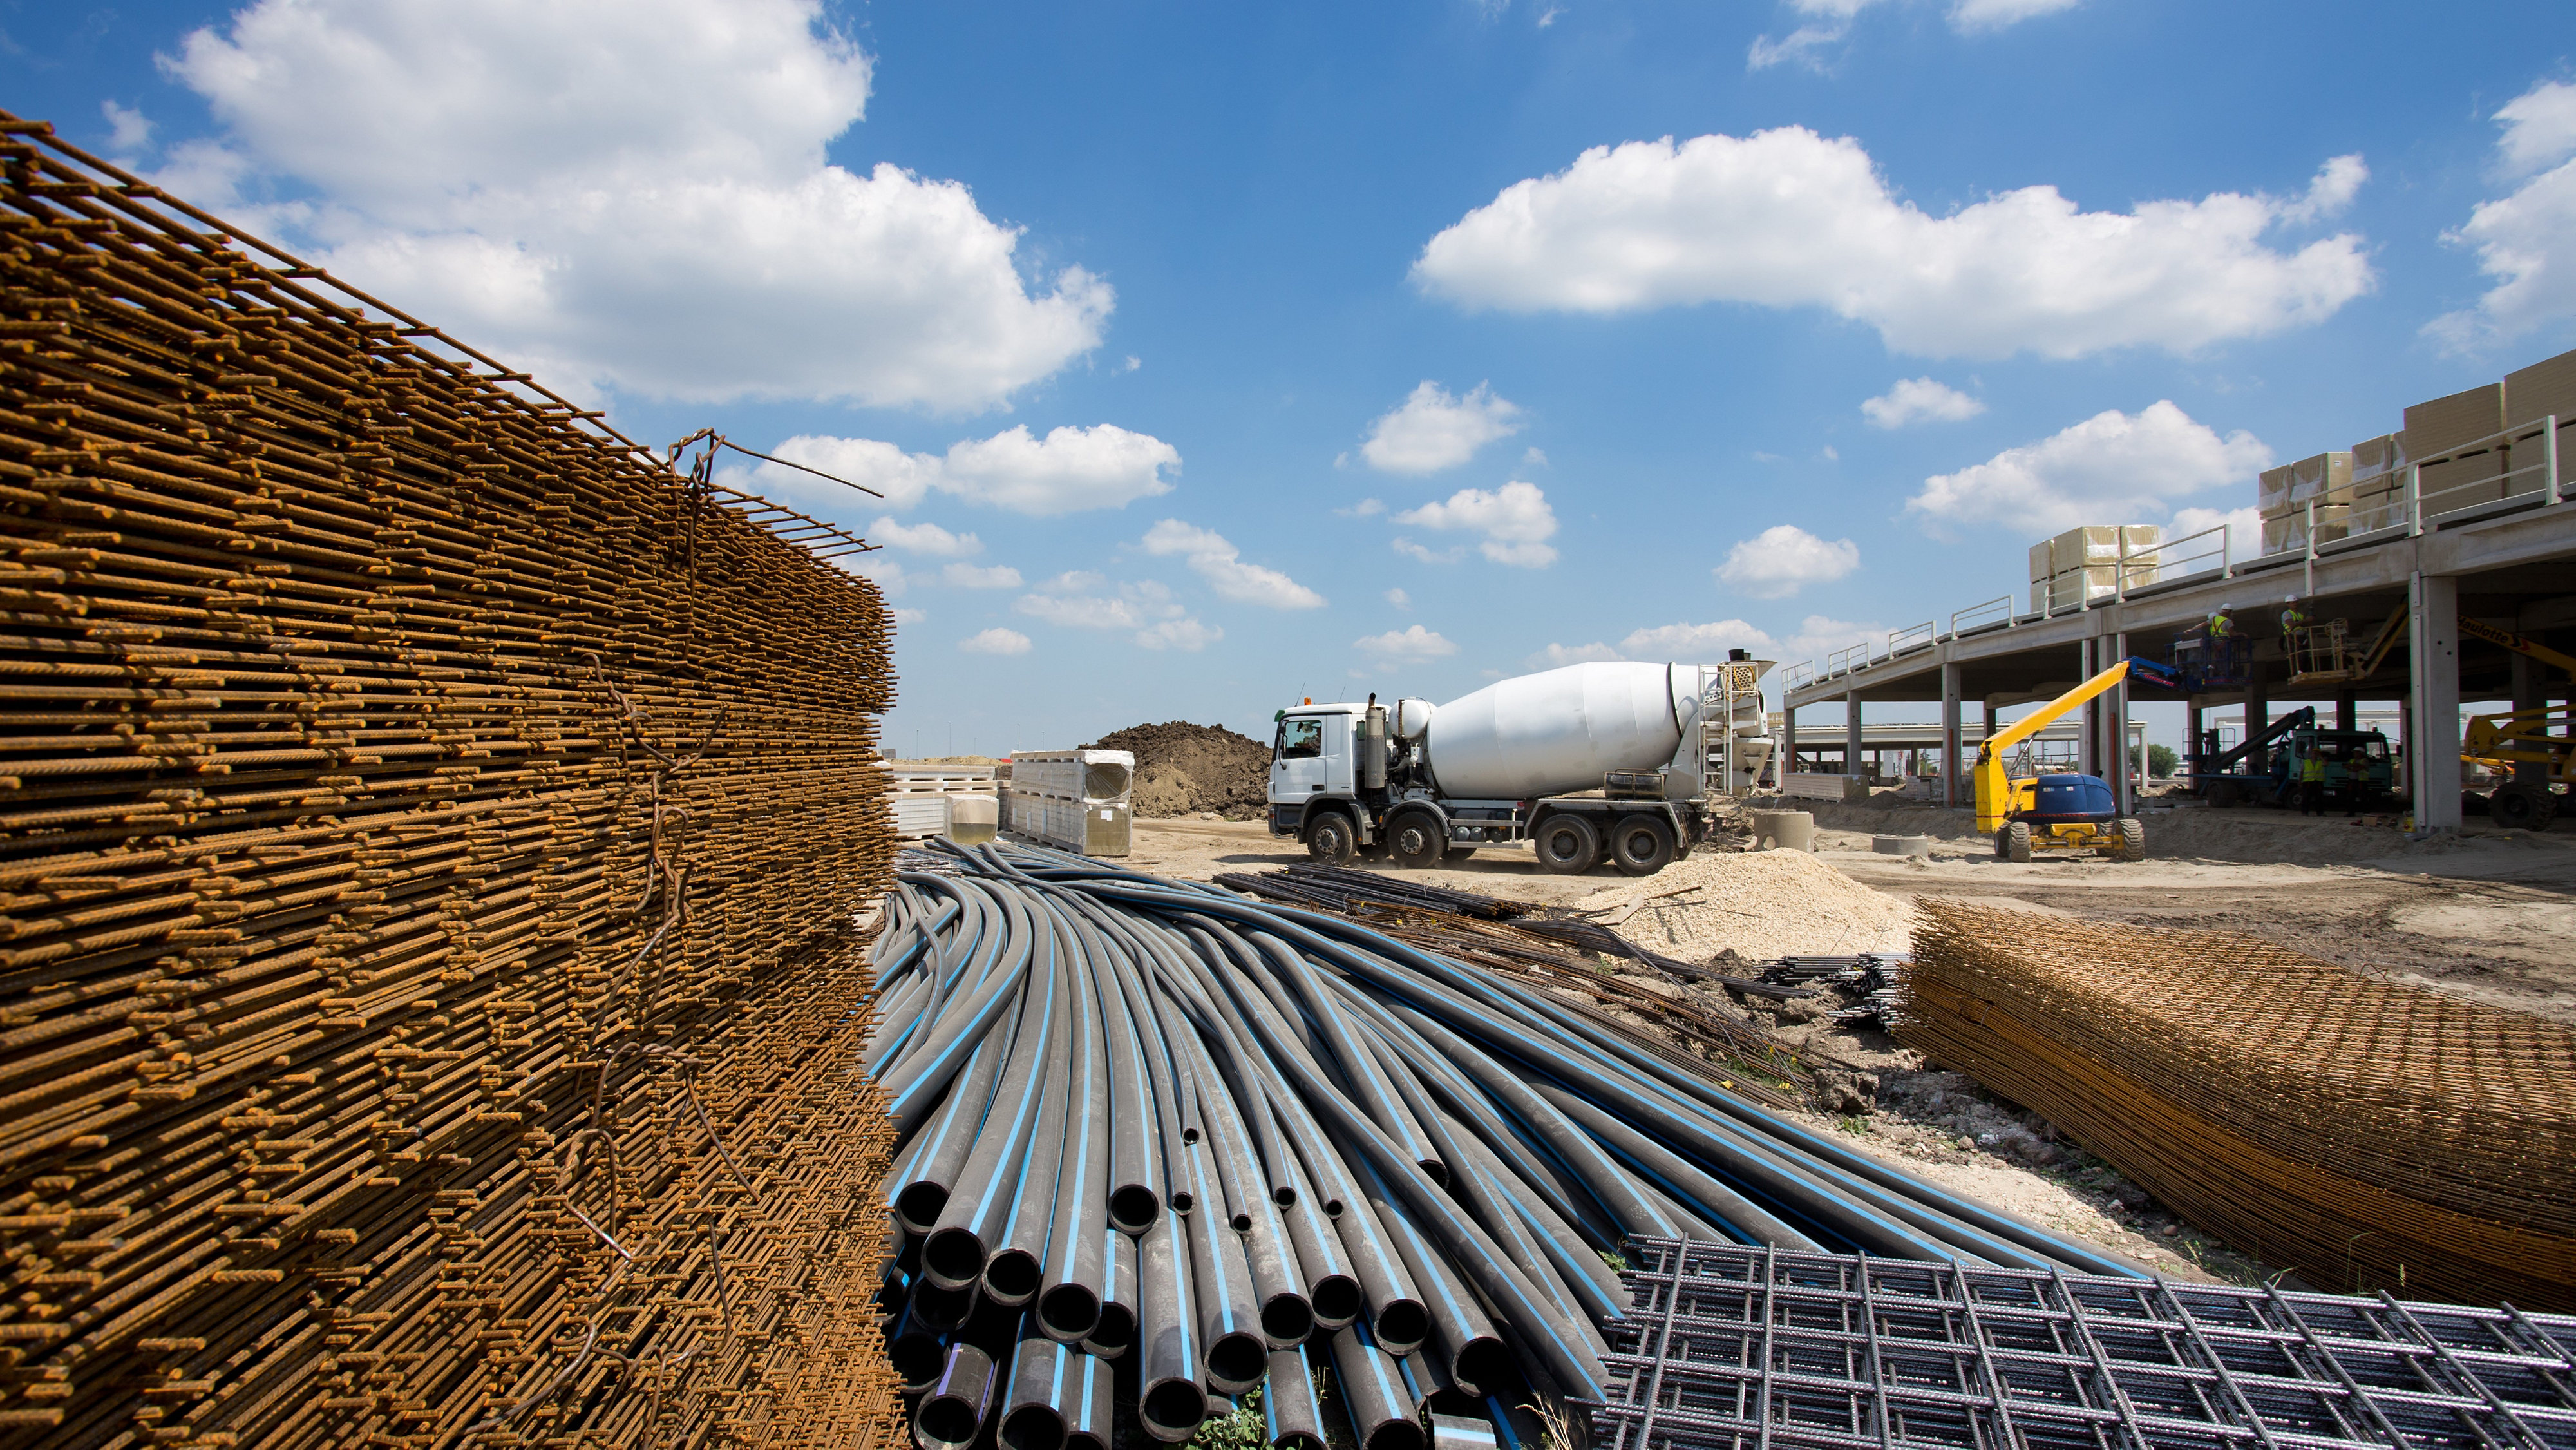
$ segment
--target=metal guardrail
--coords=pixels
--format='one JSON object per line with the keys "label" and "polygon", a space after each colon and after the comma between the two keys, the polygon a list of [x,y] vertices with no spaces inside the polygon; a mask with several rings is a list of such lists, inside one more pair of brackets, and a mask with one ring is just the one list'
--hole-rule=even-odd
{"label": "metal guardrail", "polygon": [[1900,631],[1891,632],[1888,638],[1888,653],[1891,658],[1915,649],[1931,646],[1939,638],[1935,622],[1929,620]]}
{"label": "metal guardrail", "polygon": [[1891,1450],[2009,1446],[2040,1450],[2365,1450],[2565,1450],[2576,1445],[2576,1317],[2155,1279],[2141,1280],[1665,1240],[1629,1241],[1629,1316],[1604,1323],[1606,1394],[1590,1414],[1594,1442],[1604,1450]]}

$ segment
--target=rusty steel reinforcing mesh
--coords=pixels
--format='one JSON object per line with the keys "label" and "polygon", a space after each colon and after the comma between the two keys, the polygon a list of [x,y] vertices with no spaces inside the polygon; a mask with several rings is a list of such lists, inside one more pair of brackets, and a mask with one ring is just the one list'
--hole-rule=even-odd
{"label": "rusty steel reinforcing mesh", "polygon": [[1913,963],[1903,974],[1894,1028],[1905,1044],[2041,1115],[2207,1232],[2320,1287],[2576,1310],[2576,1030],[2400,983],[2371,980],[2256,938],[2073,920],[1923,898]]}
{"label": "rusty steel reinforcing mesh", "polygon": [[1607,1324],[1609,1392],[1589,1413],[1597,1450],[1891,1450],[1891,1446],[2000,1450],[2340,1450],[2352,1447],[2566,1450],[2576,1444],[2576,1318],[2165,1280],[2114,1279],[1669,1240],[1634,1240],[1629,1247],[1630,1316]]}
{"label": "rusty steel reinforcing mesh", "polygon": [[887,884],[893,840],[872,747],[891,694],[890,618],[874,588],[827,561],[860,540],[673,468],[517,374],[60,142],[42,125],[0,115],[0,1023],[0,1446],[875,1444],[898,1422],[872,1312],[886,1228],[874,1189],[890,1142],[880,1102],[853,1069],[873,1008],[854,912]]}

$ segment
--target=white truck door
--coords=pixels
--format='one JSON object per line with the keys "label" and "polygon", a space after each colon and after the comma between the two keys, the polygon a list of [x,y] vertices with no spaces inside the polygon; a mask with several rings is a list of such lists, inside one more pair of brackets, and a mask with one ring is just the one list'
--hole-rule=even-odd
{"label": "white truck door", "polygon": [[1289,716],[1280,722],[1270,774],[1269,796],[1272,801],[1289,804],[1302,803],[1321,790],[1349,790],[1352,756],[1348,715],[1325,715],[1321,716]]}

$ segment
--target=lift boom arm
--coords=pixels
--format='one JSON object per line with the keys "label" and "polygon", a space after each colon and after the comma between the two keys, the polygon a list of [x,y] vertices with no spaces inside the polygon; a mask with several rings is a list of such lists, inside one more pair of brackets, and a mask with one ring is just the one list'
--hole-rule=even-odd
{"label": "lift boom arm", "polygon": [[2013,793],[2004,765],[2005,753],[2069,713],[2121,683],[2130,672],[2130,663],[2123,659],[2020,720],[2002,728],[1985,740],[1973,767],[1977,828],[1980,833],[1994,833],[2005,826]]}

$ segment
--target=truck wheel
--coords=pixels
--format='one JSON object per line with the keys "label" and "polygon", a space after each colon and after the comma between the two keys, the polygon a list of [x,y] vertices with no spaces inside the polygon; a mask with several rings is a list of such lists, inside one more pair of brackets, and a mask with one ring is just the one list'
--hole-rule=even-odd
{"label": "truck wheel", "polygon": [[1346,812],[1336,810],[1325,812],[1316,818],[1309,832],[1308,847],[1312,858],[1320,864],[1333,867],[1348,866],[1356,854],[1356,827]]}
{"label": "truck wheel", "polygon": [[2515,781],[2499,786],[2489,794],[2487,805],[2489,818],[2503,828],[2545,831],[2556,814],[2557,800],[2551,794],[2526,782]]}
{"label": "truck wheel", "polygon": [[2032,835],[2030,826],[2025,822],[2016,821],[2009,824],[2005,829],[2006,854],[2013,863],[2028,863],[2032,858]]}
{"label": "truck wheel", "polygon": [[1559,814],[1550,817],[1536,835],[1534,845],[1541,867],[1551,873],[1572,875],[1585,873],[1599,863],[1601,848],[1598,833],[1588,820],[1579,815]]}
{"label": "truck wheel", "polygon": [[2238,790],[2233,782],[2216,782],[2208,786],[2206,794],[2209,807],[2213,809],[2225,809],[2233,807],[2238,801]]}
{"label": "truck wheel", "polygon": [[2117,823],[2120,846],[2117,859],[2133,862],[2145,860],[2146,856],[2145,832],[2142,822],[2134,818],[2124,818]]}
{"label": "truck wheel", "polygon": [[1998,830],[1994,838],[1994,859],[1999,862],[2010,861],[2010,828],[2006,827]]}
{"label": "truck wheel", "polygon": [[1671,862],[1676,848],[1672,832],[1665,820],[1649,815],[1620,817],[1613,825],[1610,852],[1617,869],[1624,874],[1639,877],[1655,874]]}
{"label": "truck wheel", "polygon": [[1395,865],[1408,869],[1429,869],[1439,865],[1446,853],[1446,843],[1437,818],[1417,810],[1401,816],[1392,824],[1387,836]]}

